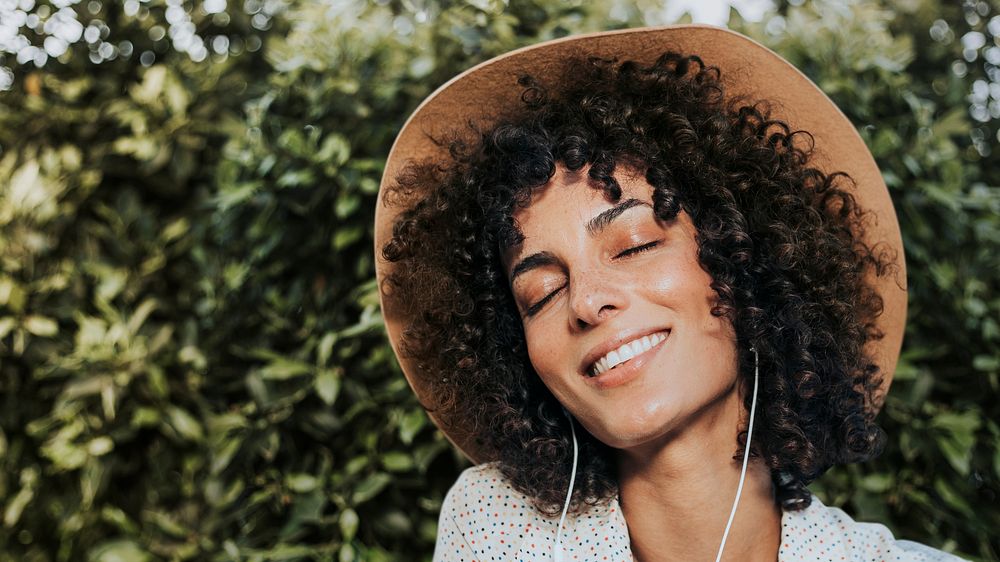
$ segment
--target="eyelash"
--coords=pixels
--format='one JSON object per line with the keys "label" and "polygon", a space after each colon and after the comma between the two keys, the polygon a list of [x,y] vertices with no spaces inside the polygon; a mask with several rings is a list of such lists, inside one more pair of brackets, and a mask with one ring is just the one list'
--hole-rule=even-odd
{"label": "eyelash", "polygon": [[564,285],[550,293],[539,301],[532,305],[528,307],[526,311],[526,315],[530,317],[535,315],[546,304],[566,286]]}
{"label": "eyelash", "polygon": [[[626,249],[615,256],[616,259],[636,255],[650,250],[659,245],[661,241],[658,240],[638,246]],[[530,317],[538,313],[541,309],[546,304],[566,286],[564,285],[550,293],[534,304],[528,307],[525,314]]]}
{"label": "eyelash", "polygon": [[650,242],[642,245],[627,249],[615,256],[617,258],[626,257],[634,255],[650,250],[659,245],[661,241],[657,240],[657,241]]}

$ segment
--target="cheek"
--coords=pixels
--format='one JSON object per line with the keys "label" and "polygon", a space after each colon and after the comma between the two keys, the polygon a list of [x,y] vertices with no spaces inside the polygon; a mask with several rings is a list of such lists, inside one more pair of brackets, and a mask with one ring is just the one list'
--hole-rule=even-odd
{"label": "cheek", "polygon": [[704,316],[707,321],[720,319],[711,315],[711,311],[718,301],[718,296],[712,286],[712,277],[698,264],[696,256],[692,253],[676,259],[665,262],[656,267],[650,267],[643,270],[643,277],[637,288],[645,288],[656,294],[652,297],[662,302],[672,302],[674,306],[684,308],[687,314],[695,313],[699,316]]}
{"label": "cheek", "polygon": [[718,305],[719,296],[711,286],[712,278],[697,262],[695,251],[691,251],[682,259],[677,260],[667,267],[650,272],[645,281],[646,286],[656,293],[652,298],[668,304],[674,310],[678,331],[679,354],[685,363],[699,365],[701,369],[714,373],[735,372],[736,351],[735,347],[736,337],[734,328],[728,318],[713,315],[712,310]]}
{"label": "cheek", "polygon": [[533,368],[546,385],[551,389],[554,381],[559,370],[558,366],[560,362],[559,350],[564,348],[566,344],[560,344],[553,336],[553,331],[536,327],[525,327],[525,335],[529,359]]}
{"label": "cheek", "polygon": [[721,391],[729,387],[735,380],[737,372],[736,333],[729,318],[712,315],[711,311],[718,301],[716,293],[708,287],[696,292],[692,291],[692,305],[691,324],[687,326],[685,337],[686,349],[683,354],[687,364],[693,367],[692,371],[701,375],[692,380],[699,385],[704,385],[704,390],[711,393]]}
{"label": "cheek", "polygon": [[575,387],[573,382],[577,375],[573,369],[576,359],[570,352],[569,341],[559,336],[556,330],[549,326],[537,325],[532,329],[525,329],[525,334],[529,359],[535,374],[554,397],[561,403],[568,406],[575,403],[574,397],[579,398],[580,389]]}

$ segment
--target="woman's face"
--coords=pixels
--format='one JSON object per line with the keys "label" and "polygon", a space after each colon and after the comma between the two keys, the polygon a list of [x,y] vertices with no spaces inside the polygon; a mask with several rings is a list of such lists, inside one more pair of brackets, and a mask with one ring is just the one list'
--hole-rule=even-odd
{"label": "woman's face", "polygon": [[525,238],[505,254],[505,267],[521,315],[531,363],[552,394],[596,437],[613,448],[628,449],[668,437],[696,422],[718,416],[726,397],[735,396],[736,365],[735,336],[728,320],[710,314],[717,297],[710,286],[711,278],[698,264],[694,225],[682,210],[673,221],[659,221],[652,210],[652,188],[641,176],[630,172],[615,173],[623,192],[618,202],[609,202],[602,191],[588,185],[586,169],[575,174],[560,166],[550,183],[536,191],[529,206],[518,211],[514,217]]}

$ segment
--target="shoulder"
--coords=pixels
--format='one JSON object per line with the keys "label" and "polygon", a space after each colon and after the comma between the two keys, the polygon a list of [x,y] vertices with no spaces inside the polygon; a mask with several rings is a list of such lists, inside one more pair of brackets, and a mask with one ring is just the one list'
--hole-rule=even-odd
{"label": "shoulder", "polygon": [[[480,500],[491,500],[499,492],[515,492],[503,475],[497,463],[486,463],[465,469],[449,491],[445,503],[447,504],[449,500],[475,500],[478,504]],[[521,493],[519,499],[527,499]]]}
{"label": "shoulder", "polygon": [[[551,560],[558,528],[558,517],[549,517],[535,508],[530,498],[514,489],[494,462],[465,469],[448,493],[442,505],[434,558],[435,562],[446,562],[462,560]],[[632,559],[621,555],[628,552],[628,535],[616,501],[607,506],[595,506],[583,514],[567,519],[562,535],[562,544],[568,560],[600,559],[607,555],[609,560]]]}
{"label": "shoulder", "polygon": [[495,463],[488,463],[463,470],[459,478],[449,491],[442,506],[442,516],[446,515],[464,526],[477,523],[481,520],[502,518],[508,520],[535,520],[543,517],[532,505],[530,498],[514,489],[509,483]]}
{"label": "shoulder", "polygon": [[529,498],[513,489],[494,462],[466,469],[449,491],[442,505],[439,521],[437,542],[434,561],[469,560],[502,560],[515,559],[522,543],[529,537],[536,538],[539,546],[547,543],[539,535],[548,535],[549,527],[555,528],[556,523],[546,518],[533,507]]}
{"label": "shoulder", "polygon": [[852,561],[885,560],[913,562],[962,562],[959,557],[912,541],[896,539],[887,527],[881,524],[857,522],[839,508],[826,506],[813,495],[811,506],[801,511],[786,511],[782,518],[782,542],[778,560],[848,560]]}

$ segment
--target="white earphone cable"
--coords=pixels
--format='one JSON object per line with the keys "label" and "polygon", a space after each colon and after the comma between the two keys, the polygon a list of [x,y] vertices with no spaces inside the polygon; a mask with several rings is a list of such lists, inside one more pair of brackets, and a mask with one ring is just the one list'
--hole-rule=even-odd
{"label": "white earphone cable", "polygon": [[562,562],[563,554],[561,543],[561,538],[564,522],[568,512],[574,487],[578,461],[578,444],[575,432],[575,427],[572,416],[566,411],[566,415],[569,420],[571,429],[573,446],[573,457],[571,477],[570,481],[569,488],[559,522],[557,532],[553,555],[554,562]]}
{"label": "white earphone cable", "polygon": [[754,354],[755,362],[754,383],[748,424],[747,439],[745,446],[743,462],[735,499],[732,508],[722,539],[716,559],[716,562],[720,562],[727,539],[732,526],[744,485],[749,456],[751,451],[750,445],[753,428],[756,406],[759,373],[758,358],[757,352],[755,348],[750,348]]}

